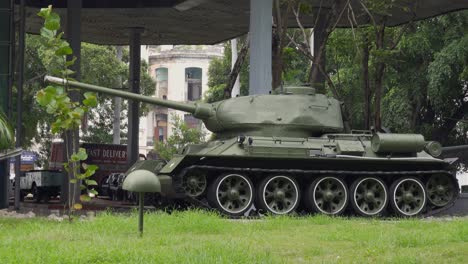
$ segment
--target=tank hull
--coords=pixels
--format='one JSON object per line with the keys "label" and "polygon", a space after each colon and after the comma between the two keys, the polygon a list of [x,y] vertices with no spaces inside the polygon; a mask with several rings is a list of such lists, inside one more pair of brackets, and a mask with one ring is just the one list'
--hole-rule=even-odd
{"label": "tank hull", "polygon": [[[427,214],[450,207],[458,195],[458,184],[449,162],[432,157],[424,151],[412,153],[377,153],[372,150],[372,136],[368,134],[353,135],[349,134],[330,134],[315,138],[239,137],[224,140],[220,140],[198,145],[187,145],[181,154],[169,161],[165,166],[154,172],[164,182],[161,195],[167,199],[184,199],[196,204],[219,209],[224,213],[233,216],[245,214],[248,210],[234,211],[224,208],[213,194],[220,192],[222,185],[218,184],[222,177],[236,177],[250,187],[246,193],[252,192],[252,204],[257,208],[264,208],[263,212],[279,214],[285,211],[290,213],[298,208],[307,213],[314,212],[331,214],[354,213],[367,216],[394,214],[401,216],[413,216]],[[320,196],[326,194],[317,194],[320,183],[314,190],[314,183],[324,179],[332,179],[331,183],[340,184],[347,197],[342,211],[321,210],[319,205],[314,207],[314,201],[320,201]],[[274,183],[267,181],[281,179],[286,186],[298,192],[292,192],[295,202],[291,212],[287,210],[277,210],[267,206],[268,188]],[[387,196],[382,202],[386,204],[380,212],[365,213],[367,201],[363,198],[353,201],[366,186],[358,183],[364,180],[368,184],[378,184],[379,192],[372,189],[367,190],[368,196]],[[427,184],[434,182],[434,176],[440,183],[440,178],[452,193],[444,196],[444,201],[431,203],[431,193],[438,187]],[[408,200],[400,209],[397,200],[404,198]],[[192,180],[203,187],[190,186]],[[416,203],[421,195],[424,201]],[[405,192],[405,188],[417,188]],[[279,189],[276,193],[281,197],[282,193]],[[413,205],[411,195],[416,197]],[[340,192],[332,188],[331,191]]]}

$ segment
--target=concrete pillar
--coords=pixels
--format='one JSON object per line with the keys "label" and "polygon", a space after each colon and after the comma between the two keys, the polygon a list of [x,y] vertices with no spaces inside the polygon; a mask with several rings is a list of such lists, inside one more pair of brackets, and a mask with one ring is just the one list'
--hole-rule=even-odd
{"label": "concrete pillar", "polygon": [[[11,20],[13,4],[13,1],[9,0],[0,0],[0,110],[6,114],[8,111],[8,94],[9,86],[8,88],[9,79],[12,76],[10,70],[10,52],[12,41],[10,32],[11,28]],[[9,175],[9,160],[7,159],[0,162],[0,209],[8,208],[9,204],[8,197]]]}
{"label": "concrete pillar", "polygon": [[273,0],[250,0],[250,57],[249,90],[249,94],[268,94],[272,88],[272,17],[272,8]]}
{"label": "concrete pillar", "polygon": [[[231,40],[231,70],[233,69],[238,57],[237,43],[237,39],[236,38]],[[240,87],[239,74],[236,79],[236,81],[234,85],[231,93],[231,97],[235,97],[240,95]]]}
{"label": "concrete pillar", "polygon": [[[130,28],[130,53],[129,86],[130,92],[136,93],[140,94],[140,83],[141,61],[141,34],[144,30],[141,28]],[[127,159],[128,167],[132,165],[138,160],[139,150],[139,103],[131,100],[129,100],[128,107],[128,132],[127,155]]]}

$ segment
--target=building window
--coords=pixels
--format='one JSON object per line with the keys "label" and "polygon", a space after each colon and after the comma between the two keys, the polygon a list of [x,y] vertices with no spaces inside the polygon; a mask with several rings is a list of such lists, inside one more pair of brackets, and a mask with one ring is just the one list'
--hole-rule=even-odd
{"label": "building window", "polygon": [[187,90],[187,100],[190,101],[200,100],[201,99],[202,91],[202,68],[194,67],[190,67],[185,69],[185,79]]}
{"label": "building window", "polygon": [[159,127],[158,130],[159,138],[159,142],[163,142],[164,140],[164,129],[161,127]]}
{"label": "building window", "polygon": [[156,71],[156,93],[157,97],[162,98],[163,98],[163,96],[167,95],[168,89],[168,68],[158,68],[154,71]]}

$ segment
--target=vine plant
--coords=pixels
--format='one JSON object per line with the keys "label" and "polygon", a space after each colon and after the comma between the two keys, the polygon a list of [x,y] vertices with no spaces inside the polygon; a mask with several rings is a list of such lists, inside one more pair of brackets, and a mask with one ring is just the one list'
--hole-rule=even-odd
{"label": "vine plant", "polygon": [[[68,159],[63,165],[67,173],[69,181],[71,185],[68,202],[65,206],[67,210],[70,220],[74,211],[82,209],[81,201],[89,201],[93,195],[97,195],[97,191],[93,188],[97,185],[96,181],[90,178],[98,168],[96,165],[89,165],[83,162],[88,158],[85,148],[79,148],[78,152],[72,152],[79,146],[76,146],[78,133],[66,133],[78,130],[84,114],[97,105],[97,99],[95,94],[90,92],[84,93],[84,100],[77,102],[72,101],[68,94],[70,89],[66,83],[64,86],[54,85],[49,85],[37,93],[36,100],[47,112],[55,117],[55,121],[51,125],[51,132],[54,134],[63,134],[66,141],[72,142],[72,150],[65,143],[64,146]],[[72,56],[73,52],[68,42],[62,39],[64,33],[60,31],[60,16],[56,13],[52,11],[52,5],[47,8],[42,8],[37,15],[44,19],[44,24],[40,31],[43,41],[43,45],[54,52],[58,67],[51,72],[65,79],[70,79],[74,72],[70,68],[76,62],[76,57],[69,59],[66,58]],[[80,201],[75,201],[76,192],[74,187],[79,183],[82,195],[80,195]]]}

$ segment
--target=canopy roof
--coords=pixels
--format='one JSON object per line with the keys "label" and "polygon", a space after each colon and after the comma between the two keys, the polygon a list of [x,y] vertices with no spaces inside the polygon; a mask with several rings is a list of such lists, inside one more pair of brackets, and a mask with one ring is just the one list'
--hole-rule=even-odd
{"label": "canopy roof", "polygon": [[[143,44],[159,45],[166,44],[214,44],[246,33],[249,29],[250,0],[162,0],[158,1],[146,0],[83,0],[82,19],[82,41],[99,44],[120,45],[128,44],[128,29],[132,27],[140,27],[145,29],[141,40]],[[386,25],[393,26],[454,11],[468,8],[468,0],[399,0],[404,8],[395,8],[387,19]],[[27,32],[37,34],[42,24],[42,20],[36,15],[40,7],[45,7],[51,4],[60,14],[63,20],[62,24],[65,25],[66,19],[66,0],[27,0]],[[369,16],[363,7],[360,0],[350,0],[342,18],[338,23],[338,27],[350,27],[350,20],[361,25],[370,23]],[[335,0],[307,0],[313,8],[311,14],[301,17],[302,24],[306,27],[313,27],[315,22],[315,15],[322,3],[322,11],[330,8]],[[297,27],[295,17],[290,17],[288,21],[290,27]],[[354,10],[354,19],[350,19],[350,11]]]}

